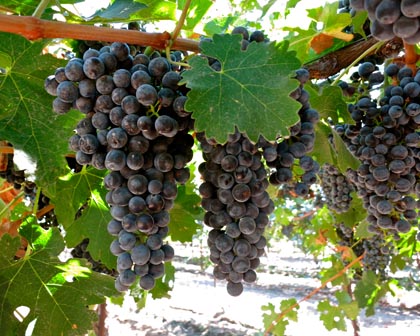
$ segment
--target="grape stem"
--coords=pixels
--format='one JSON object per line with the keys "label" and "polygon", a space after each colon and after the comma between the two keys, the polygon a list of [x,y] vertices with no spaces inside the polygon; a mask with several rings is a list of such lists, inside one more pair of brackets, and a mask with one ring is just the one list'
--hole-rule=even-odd
{"label": "grape stem", "polygon": [[357,258],[347,265],[340,271],[333,276],[328,279],[317,288],[296,303],[292,305],[280,313],[278,315],[274,321],[267,327],[264,333],[264,336],[269,336],[272,331],[277,323],[290,312],[295,308],[299,306],[302,302],[306,301],[316,294],[328,284],[341,276],[350,268],[352,267],[363,259],[365,254],[363,254]]}
{"label": "grape stem", "polygon": [[[21,16],[0,14],[0,31],[18,34],[30,40],[36,40],[46,38],[66,38],[78,40],[82,40],[97,41],[99,35],[101,41],[110,42],[120,41],[135,45],[140,45],[149,46],[159,50],[164,50],[171,38],[171,34],[167,32],[159,33],[152,33],[130,30],[117,29],[77,24],[72,24],[64,22],[44,20],[31,16]],[[171,47],[176,50],[186,51],[199,52],[199,46],[198,41],[182,38],[178,38],[172,41]]]}
{"label": "grape stem", "polygon": [[405,62],[406,66],[412,69],[414,74],[416,73],[416,64],[419,59],[419,55],[416,53],[415,46],[411,44],[404,42],[405,56]]}

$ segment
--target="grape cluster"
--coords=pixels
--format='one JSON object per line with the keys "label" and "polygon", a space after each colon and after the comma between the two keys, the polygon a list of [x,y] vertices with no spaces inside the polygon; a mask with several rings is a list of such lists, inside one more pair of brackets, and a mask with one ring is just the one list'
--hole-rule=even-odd
{"label": "grape cluster", "polygon": [[[177,195],[177,185],[185,183],[190,175],[186,165],[192,159],[194,139],[188,132],[194,127],[189,113],[183,109],[186,99],[184,86],[180,86],[180,68],[169,63],[165,57],[156,54],[153,58],[141,53],[132,57],[128,44],[115,42],[98,50],[88,48],[81,58],[71,58],[65,67],[57,69],[54,75],[47,78],[45,84],[46,91],[55,96],[52,108],[59,114],[65,113],[72,107],[87,115],[77,125],[75,134],[69,140],[69,147],[76,152],[75,157],[78,164],[109,170],[104,179],[104,185],[108,191],[106,198],[113,219],[108,223],[108,232],[115,237],[110,247],[112,253],[117,256],[117,269],[116,288],[120,291],[126,291],[140,277],[140,287],[146,290],[153,289],[156,280],[164,275],[164,262],[173,259],[174,249],[163,241],[168,234],[169,212]],[[179,60],[182,54],[174,52],[172,59]]]}
{"label": "grape cluster", "polygon": [[415,44],[420,42],[420,23],[419,19],[420,15],[420,4],[418,0],[350,0],[350,5],[356,10],[366,10],[371,22],[371,32],[373,36],[380,40],[388,40],[393,38],[396,36],[403,39],[406,42],[410,44]]}
{"label": "grape cluster", "polygon": [[269,223],[269,214],[274,210],[274,204],[266,190],[268,184],[267,173],[262,161],[258,147],[249,140],[246,135],[238,132],[229,136],[226,144],[222,145],[206,138],[203,133],[198,133],[197,138],[200,143],[205,161],[198,167],[204,181],[199,187],[199,192],[202,198],[202,206],[205,210],[204,223],[211,228],[207,241],[210,249],[210,260],[216,264],[213,273],[216,279],[227,280],[227,290],[230,295],[237,296],[243,292],[243,281],[251,283],[256,280],[256,269],[260,262],[259,258],[264,252],[266,240],[263,235],[264,229]]}
{"label": "grape cluster", "polygon": [[397,240],[400,233],[407,233],[413,225],[417,225],[418,198],[420,194],[420,185],[419,178],[420,166],[419,162],[420,154],[420,135],[418,131],[420,126],[420,105],[418,99],[420,92],[420,76],[413,76],[412,70],[406,67],[400,68],[394,64],[390,64],[385,70],[388,76],[392,77],[395,83],[385,88],[384,95],[379,101],[373,100],[367,95],[360,96],[355,104],[348,105],[350,113],[356,124],[337,127],[337,131],[346,139],[349,149],[362,163],[356,171],[349,171],[348,178],[356,185],[358,195],[362,198],[364,205],[368,212],[369,231],[380,234],[384,231],[391,232]]}
{"label": "grape cluster", "polygon": [[[296,78],[300,84],[298,88],[292,93],[292,97],[303,105],[299,111],[300,121],[290,128],[290,137],[284,139],[280,142],[271,143],[261,139],[259,145],[263,150],[263,156],[267,164],[271,169],[271,173],[269,178],[269,182],[274,185],[292,184],[296,195],[300,197],[306,197],[310,191],[310,186],[317,182],[317,174],[319,170],[319,165],[310,155],[315,143],[315,126],[319,119],[319,113],[314,109],[310,107],[309,100],[309,93],[302,87],[309,79],[309,72],[305,69],[300,69],[296,71]],[[297,167],[301,169],[301,173],[296,173]]]}
{"label": "grape cluster", "polygon": [[348,211],[351,203],[352,198],[351,194],[355,189],[346,176],[341,173],[338,168],[331,164],[326,163],[322,167],[319,174],[322,189],[325,199],[328,208],[338,213],[343,213]]}
{"label": "grape cluster", "polygon": [[363,248],[365,254],[362,262],[364,271],[372,271],[380,277],[380,279],[386,279],[386,270],[389,263],[391,259],[390,249],[389,244],[387,244],[383,237],[374,236],[374,238],[364,239],[362,244]]}

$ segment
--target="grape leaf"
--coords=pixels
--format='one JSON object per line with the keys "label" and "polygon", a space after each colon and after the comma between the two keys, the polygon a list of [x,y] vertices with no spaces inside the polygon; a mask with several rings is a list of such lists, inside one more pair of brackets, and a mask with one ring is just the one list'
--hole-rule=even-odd
{"label": "grape leaf", "polygon": [[209,21],[204,25],[203,30],[208,36],[211,36],[215,34],[220,34],[225,33],[229,26],[234,25],[236,21],[236,17],[230,15],[225,17],[215,18],[213,20]]}
{"label": "grape leaf", "polygon": [[359,34],[365,38],[366,38],[366,34],[364,29],[363,27],[368,17],[367,11],[356,11],[355,15],[353,16],[352,17],[352,23],[351,25],[355,34]]}
{"label": "grape leaf", "polygon": [[59,178],[57,182],[57,189],[61,191],[55,197],[51,198],[51,202],[55,205],[55,213],[60,223],[67,230],[72,225],[79,210],[87,201],[90,197],[93,190],[103,188],[102,183],[105,171],[100,171],[90,167],[88,168],[83,168],[79,173],[70,172],[66,175]]}
{"label": "grape leaf", "polygon": [[221,64],[221,70],[217,71],[209,66],[207,60],[199,56],[193,57],[190,61],[191,69],[186,71],[183,75],[183,80],[190,89],[185,108],[192,113],[197,131],[205,131],[208,138],[214,138],[221,143],[226,142],[228,135],[235,132],[235,125],[242,132],[246,132],[251,140],[256,142],[261,135],[270,140],[274,140],[280,135],[284,136],[289,135],[288,128],[298,121],[298,112],[300,104],[288,96],[299,85],[295,80],[290,78],[293,70],[299,68],[300,64],[293,52],[287,52],[287,43],[279,44],[250,43],[246,51],[241,50],[241,36],[237,34],[233,35],[214,35],[212,42],[202,42],[202,51],[204,55],[217,59]]}
{"label": "grape leaf", "polygon": [[315,109],[320,113],[320,117],[326,119],[330,117],[334,124],[343,123],[353,123],[350,115],[347,109],[347,104],[343,99],[342,92],[341,88],[334,86],[329,86],[325,87],[319,92],[313,87],[309,86],[305,86],[305,90],[309,91],[310,97],[310,101],[311,107]]}
{"label": "grape leaf", "polygon": [[188,183],[185,185],[178,186],[178,194],[173,207],[170,211],[170,216],[171,220],[169,225],[171,229],[169,233],[170,236],[173,241],[186,242],[191,242],[193,237],[197,232],[200,227],[195,220],[201,219],[202,209],[200,205],[201,198],[194,192],[192,184]]}
{"label": "grape leaf", "polygon": [[[189,7],[188,14],[186,18],[185,22],[182,28],[184,30],[193,31],[196,25],[201,22],[204,16],[212,5],[212,1],[208,0],[197,0],[192,2],[191,2]],[[177,1],[177,5],[178,9],[182,11],[185,5],[186,0],[180,0],[182,1]]]}
{"label": "grape leaf", "polygon": [[91,19],[104,20],[102,19],[114,21],[120,19],[127,19],[133,14],[148,7],[145,4],[131,1],[132,0],[117,0],[112,2],[112,4],[105,8],[99,10],[92,15],[88,20],[91,21],[93,20]]}
{"label": "grape leaf", "polygon": [[[2,0],[1,5],[2,8],[6,8],[11,12],[13,12],[20,15],[32,15],[37,7],[38,7],[40,1],[38,0],[23,0],[19,1],[13,0]],[[82,1],[84,0],[60,0],[60,4],[72,4],[77,3]],[[51,3],[52,6],[55,3]]]}
{"label": "grape leaf", "polygon": [[326,329],[330,331],[335,328],[342,331],[346,331],[346,327],[345,316],[343,312],[339,307],[331,305],[331,303],[327,299],[320,302],[317,307],[318,311],[320,311],[320,320],[322,320]]}
{"label": "grape leaf", "polygon": [[345,176],[348,169],[357,170],[361,163],[349,150],[340,135],[332,128],[328,125],[320,121],[315,128],[315,145],[312,154],[317,158],[317,162],[321,165],[328,163],[335,165]]}
{"label": "grape leaf", "polygon": [[[109,246],[114,238],[107,233],[107,225],[111,218],[108,207],[104,201],[106,192],[102,184],[103,178],[106,172],[105,170],[101,171],[91,168],[84,168],[80,173],[69,173],[68,175],[61,177],[57,184],[57,189],[61,191],[52,201],[55,205],[55,212],[59,221],[64,227],[66,232],[65,239],[69,247],[73,247],[80,243],[84,238],[89,238],[88,251],[94,260],[100,261],[110,269],[115,268],[116,258],[109,252]],[[80,215],[77,219],[76,214],[85,206]]]}
{"label": "grape leaf", "polygon": [[97,11],[92,16],[88,18],[89,23],[96,23],[117,22],[128,21],[143,20],[147,19],[148,21],[159,20],[174,20],[176,7],[174,1],[164,0],[114,0],[111,5],[106,8]]}
{"label": "grape leaf", "polygon": [[363,207],[363,203],[361,199],[360,199],[354,191],[351,195],[352,199],[350,205],[349,210],[344,213],[336,214],[335,216],[337,220],[337,222],[342,222],[348,227],[353,227],[362,221],[367,217],[366,209]]}
{"label": "grape leaf", "polygon": [[348,150],[347,146],[344,142],[340,135],[332,128],[333,139],[333,143],[338,155],[337,158],[337,166],[342,173],[344,174],[349,168],[354,170],[358,169],[361,163],[359,159],[358,159]]}
{"label": "grape leaf", "polygon": [[65,239],[68,247],[73,247],[80,243],[84,238],[89,238],[88,250],[94,260],[99,261],[111,269],[116,269],[116,257],[111,254],[109,247],[114,237],[108,234],[107,227],[108,222],[112,219],[107,205],[105,199],[106,190],[102,189],[100,190],[92,190],[90,197],[87,203],[87,207],[82,211],[82,215],[73,222],[67,229]]}
{"label": "grape leaf", "polygon": [[0,53],[8,55],[12,60],[12,66],[4,75],[0,75],[0,127],[1,137],[12,143],[15,148],[23,150],[36,164],[36,182],[39,187],[47,188],[50,196],[55,191],[48,188],[58,177],[66,173],[67,162],[64,157],[68,150],[68,139],[72,134],[80,113],[73,111],[60,117],[51,110],[52,98],[44,90],[44,81],[46,77],[54,72],[63,63],[49,55],[41,55],[44,44],[40,42],[32,43],[19,36],[0,32]]}
{"label": "grape leaf", "polygon": [[357,301],[360,308],[366,308],[366,316],[374,315],[374,308],[375,304],[380,298],[381,287],[378,283],[378,279],[373,271],[364,271],[362,277],[363,278],[359,281],[357,283],[354,290],[354,295]]}
{"label": "grape leaf", "polygon": [[[57,256],[64,250],[64,243],[59,231],[56,227],[45,231],[39,226],[35,217],[28,217],[21,227],[21,234],[28,240],[31,252],[21,259],[15,261],[13,257],[20,245],[20,237],[12,238],[8,235],[3,236],[0,241],[0,328],[3,336],[23,335],[29,323],[35,320],[35,325],[32,335],[36,336],[75,335],[84,335],[92,326],[92,321],[97,317],[95,313],[88,309],[88,305],[98,304],[105,301],[105,296],[117,295],[112,277],[96,273],[92,273],[90,269],[80,264],[79,260],[71,259],[62,263]],[[27,317],[21,322],[15,317],[14,312],[20,306],[28,307],[30,311]]]}
{"label": "grape leaf", "polygon": [[354,320],[358,317],[359,313],[359,308],[357,302],[353,300],[352,299],[349,294],[345,291],[337,291],[335,294],[339,304],[339,309],[340,307],[348,318]]}
{"label": "grape leaf", "polygon": [[[297,321],[297,310],[299,306],[294,307],[294,308],[286,313],[282,319],[276,321],[280,315],[291,307],[297,303],[295,298],[290,299],[286,299],[281,301],[280,306],[280,313],[277,312],[275,306],[271,303],[261,307],[262,311],[267,311],[268,313],[263,313],[263,319],[264,327],[267,331],[270,328],[272,328],[270,335],[279,336],[284,336],[285,334],[286,328],[289,323],[289,320],[293,321]],[[271,327],[273,325],[274,323],[274,327]]]}
{"label": "grape leaf", "polygon": [[165,273],[163,277],[156,280],[156,282],[155,287],[151,290],[150,291],[151,294],[153,299],[166,298],[170,298],[169,291],[171,291],[173,287],[173,285],[175,278],[175,268],[171,263],[167,262],[165,262]]}
{"label": "grape leaf", "polygon": [[321,166],[327,163],[334,165],[338,164],[337,163],[337,154],[332,145],[330,140],[331,134],[331,127],[322,121],[318,122],[315,128],[315,144],[313,149],[312,154],[316,159]]}

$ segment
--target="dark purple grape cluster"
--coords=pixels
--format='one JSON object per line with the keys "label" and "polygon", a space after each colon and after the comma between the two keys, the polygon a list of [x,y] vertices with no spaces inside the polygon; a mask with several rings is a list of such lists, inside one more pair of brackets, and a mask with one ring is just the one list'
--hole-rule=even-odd
{"label": "dark purple grape cluster", "polygon": [[371,32],[373,36],[380,40],[390,40],[396,36],[402,39],[409,44],[415,44],[420,42],[420,23],[419,19],[420,15],[420,4],[418,0],[350,0],[350,5],[356,10],[366,10],[371,23]]}
{"label": "dark purple grape cluster", "polygon": [[328,208],[338,213],[344,213],[349,210],[352,199],[351,193],[355,191],[354,185],[348,180],[346,176],[341,173],[338,168],[331,164],[325,163],[319,173],[321,187],[324,195],[326,204],[327,204]]}
{"label": "dark purple grape cluster", "polygon": [[264,229],[269,223],[269,215],[274,209],[274,204],[266,190],[269,183],[267,179],[267,173],[258,147],[249,140],[246,135],[237,132],[229,136],[226,144],[222,145],[206,138],[202,132],[197,134],[205,161],[198,167],[204,182],[199,187],[199,192],[202,198],[202,206],[205,210],[204,224],[211,228],[207,241],[210,248],[210,260],[216,265],[213,273],[216,279],[227,280],[227,290],[230,295],[237,296],[243,292],[243,282],[251,283],[256,280],[256,269],[260,262],[259,258],[264,252],[266,240],[263,235]]}
{"label": "dark purple grape cluster", "polygon": [[355,104],[349,105],[349,111],[356,124],[337,127],[337,131],[342,135],[347,142],[349,149],[362,163],[356,171],[349,171],[348,178],[354,183],[368,213],[369,230],[373,233],[381,234],[387,232],[393,234],[397,240],[400,233],[407,233],[412,227],[418,224],[417,213],[419,205],[418,198],[420,194],[420,151],[419,147],[420,139],[419,129],[420,125],[420,76],[414,75],[411,69],[391,64],[385,70],[388,76],[392,77],[395,83],[386,87],[384,92],[384,96],[377,101],[371,99],[369,95],[361,95]]}
{"label": "dark purple grape cluster", "polygon": [[362,261],[363,267],[363,271],[373,271],[381,279],[385,279],[387,272],[387,268],[391,259],[391,251],[390,244],[386,242],[383,237],[374,236],[373,238],[365,239],[363,241],[363,250],[365,254]]}
{"label": "dark purple grape cluster", "polygon": [[[290,137],[286,138],[282,138],[280,142],[268,142],[263,139],[259,140],[259,146],[261,146],[263,151],[262,153],[267,165],[272,170],[268,181],[273,185],[280,185],[291,184],[294,189],[294,193],[299,197],[306,197],[310,192],[310,186],[317,183],[317,176],[320,166],[310,155],[315,143],[315,126],[319,119],[319,113],[314,109],[310,107],[309,100],[309,93],[302,87],[309,79],[309,72],[305,69],[300,69],[296,71],[296,78],[300,84],[298,88],[293,92],[291,96],[303,105],[299,111],[300,121],[290,128]],[[300,173],[295,172],[300,169]]]}
{"label": "dark purple grape cluster", "polygon": [[[104,185],[108,191],[106,198],[113,219],[108,223],[108,232],[115,237],[110,248],[112,253],[117,256],[117,271],[116,288],[120,291],[126,291],[140,276],[140,287],[145,290],[153,289],[156,280],[164,275],[164,262],[173,259],[174,249],[164,241],[168,233],[169,212],[177,195],[177,185],[186,183],[190,176],[189,170],[186,166],[193,156],[192,147],[195,139],[188,133],[193,127],[193,121],[184,109],[186,99],[184,86],[179,85],[180,77],[179,67],[171,64],[166,58],[156,54],[153,58],[141,53],[132,57],[128,44],[115,42],[98,50],[88,48],[81,58],[71,59],[65,67],[59,69],[45,81],[45,90],[56,97],[52,108],[61,115],[73,107],[86,115],[77,125],[75,134],[69,140],[70,148],[76,152],[76,162],[82,166],[90,165],[98,169],[105,169],[109,172],[104,178]],[[174,53],[175,60],[180,57],[181,53]]]}

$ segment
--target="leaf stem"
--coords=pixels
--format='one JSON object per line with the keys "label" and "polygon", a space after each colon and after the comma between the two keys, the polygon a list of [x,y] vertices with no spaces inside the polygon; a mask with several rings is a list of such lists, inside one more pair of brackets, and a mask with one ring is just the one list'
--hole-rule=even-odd
{"label": "leaf stem", "polygon": [[338,84],[338,83],[344,75],[348,73],[350,69],[356,65],[361,60],[367,56],[372,53],[372,51],[376,49],[381,47],[384,43],[384,41],[379,41],[365,51],[360,55],[334,80],[334,82],[330,85],[334,86]]}
{"label": "leaf stem", "polygon": [[34,203],[32,211],[33,214],[36,214],[38,210],[38,206],[41,193],[41,188],[38,187],[36,193],[34,201]]}
{"label": "leaf stem", "polygon": [[328,283],[333,281],[343,275],[346,271],[357,263],[362,260],[365,254],[363,254],[357,258],[350,263],[346,266],[340,271],[333,276],[328,279],[317,288],[300,300],[286,309],[280,313],[279,313],[277,317],[266,329],[264,333],[264,336],[268,336],[274,328],[277,323],[285,316],[291,311],[295,308],[299,306],[302,302],[306,301],[316,294],[328,284]]}
{"label": "leaf stem", "polygon": [[[151,33],[132,30],[115,29],[106,27],[101,27],[78,24],[72,24],[64,22],[44,20],[29,16],[21,16],[0,14],[0,31],[18,34],[30,40],[34,40],[46,38],[67,38],[71,39],[97,41],[99,37],[101,41],[110,42],[120,41],[135,45],[149,46],[159,50],[165,49],[168,41],[172,38],[168,32],[158,33]],[[199,46],[198,41],[182,38],[178,38],[172,42],[171,47],[177,50],[199,52]]]}
{"label": "leaf stem", "polygon": [[42,15],[49,4],[50,2],[50,0],[41,0],[37,7],[32,15],[32,16],[37,18],[41,18]]}

